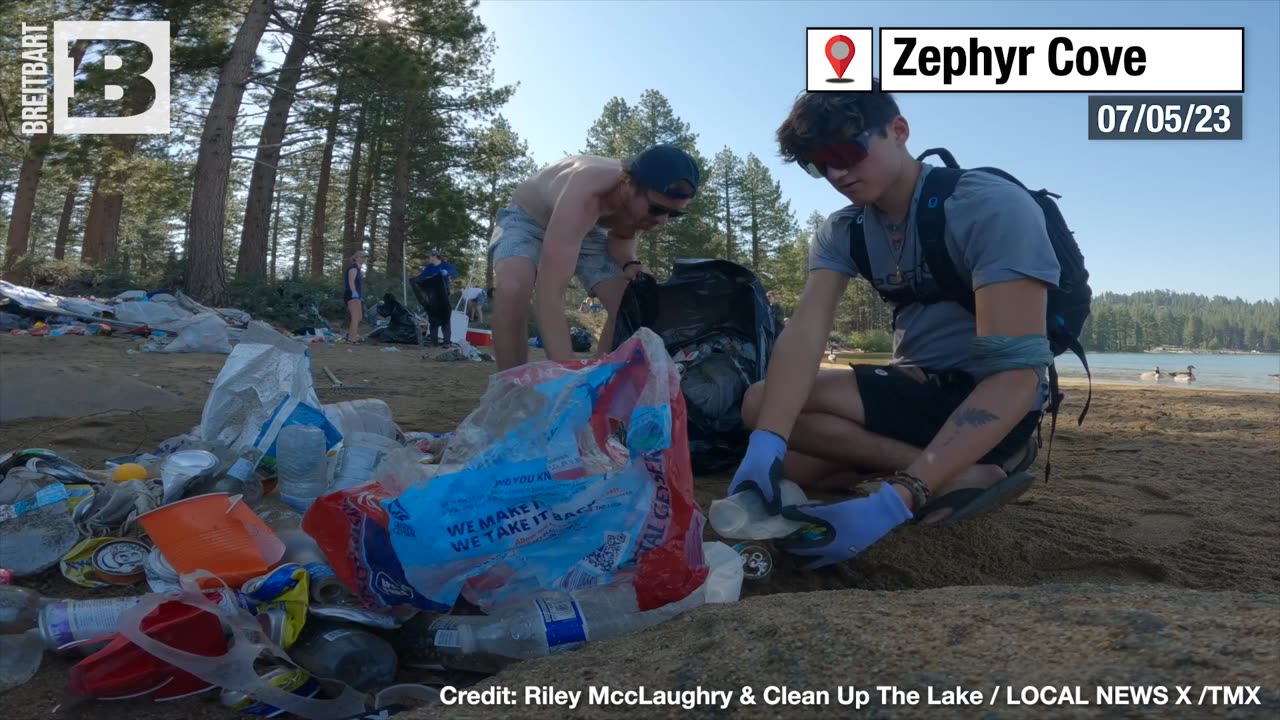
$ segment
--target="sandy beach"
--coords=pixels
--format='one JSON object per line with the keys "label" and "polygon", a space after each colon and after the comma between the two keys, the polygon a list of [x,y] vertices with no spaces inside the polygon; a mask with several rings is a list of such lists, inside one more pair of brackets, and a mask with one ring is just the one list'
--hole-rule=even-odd
{"label": "sandy beach", "polygon": [[[837,703],[836,688],[888,686],[937,692],[957,686],[984,692],[984,707],[946,714],[961,717],[1265,717],[1280,711],[1280,572],[1280,502],[1275,495],[1280,466],[1280,395],[1096,385],[1085,425],[1075,425],[1086,387],[1072,383],[1052,449],[1053,474],[1011,506],[952,528],[902,528],[847,566],[808,573],[796,571],[780,553],[769,577],[744,584],[742,603],[704,608],[645,633],[513,667],[480,685],[515,688],[523,702],[525,686],[679,689],[755,690],[756,704],[730,706],[741,717],[922,716],[940,708],[874,701],[857,711]],[[141,344],[107,337],[0,337],[0,448],[46,447],[93,468],[112,456],[147,450],[199,423],[202,404],[225,355],[126,353]],[[383,353],[380,346],[312,346],[315,386],[330,385],[322,368],[388,402],[403,430],[449,431],[477,405],[493,364],[425,361],[412,345]],[[1096,687],[1127,685],[1260,685],[1259,705],[1197,707],[1185,713],[1172,707],[1053,707],[988,703],[993,686],[1079,686],[1092,702]],[[712,708],[528,705],[443,708],[417,712],[417,717],[607,717],[630,713],[653,717],[713,717],[724,713]],[[164,706],[145,699],[76,707],[77,718],[230,718],[213,695]],[[3,697],[8,717],[47,717],[65,698],[67,662],[49,655],[35,680]],[[769,685],[831,692],[831,704],[801,707],[763,704],[761,694]],[[55,571],[20,583],[56,595],[81,595]],[[697,496],[704,509],[726,491],[728,476],[697,478]],[[1042,476],[1048,440],[1048,424],[1036,469]],[[362,396],[320,394],[326,403]]]}

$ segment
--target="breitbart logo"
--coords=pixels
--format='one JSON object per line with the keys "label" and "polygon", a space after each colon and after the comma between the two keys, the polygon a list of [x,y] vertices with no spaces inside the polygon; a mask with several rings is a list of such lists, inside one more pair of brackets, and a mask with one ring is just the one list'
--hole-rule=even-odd
{"label": "breitbart logo", "polygon": [[[47,25],[25,23],[21,24],[21,132],[28,134],[50,133],[49,103],[53,101],[52,134],[166,134],[170,132],[170,46],[169,23],[165,21],[57,21],[52,24],[52,34]],[[76,70],[72,50],[78,41],[93,43],[81,64],[101,63],[95,74],[102,80],[91,85]],[[126,68],[121,55],[127,53],[132,57],[143,58]],[[129,111],[134,107],[142,107],[138,112]],[[76,112],[70,113],[73,102]]]}

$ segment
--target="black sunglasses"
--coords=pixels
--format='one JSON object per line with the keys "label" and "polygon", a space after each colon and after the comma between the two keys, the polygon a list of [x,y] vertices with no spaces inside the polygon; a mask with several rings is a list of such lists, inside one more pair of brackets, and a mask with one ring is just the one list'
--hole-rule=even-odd
{"label": "black sunglasses", "polygon": [[685,215],[687,211],[674,209],[650,202],[648,212],[651,216],[660,217],[664,215],[668,216],[672,219],[676,219]]}

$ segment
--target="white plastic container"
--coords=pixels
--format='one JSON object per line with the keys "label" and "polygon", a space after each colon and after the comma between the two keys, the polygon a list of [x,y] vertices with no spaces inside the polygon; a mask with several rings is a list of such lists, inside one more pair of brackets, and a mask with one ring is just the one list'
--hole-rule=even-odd
{"label": "white plastic container", "polygon": [[[772,539],[784,537],[809,524],[769,513],[760,494],[753,490],[748,490],[712,502],[709,514],[709,520],[712,527],[721,537],[732,539],[755,540]],[[781,505],[801,505],[809,500],[802,489],[791,481],[783,479],[780,484]]]}
{"label": "white plastic container", "polygon": [[391,409],[385,401],[375,398],[365,398],[322,406],[322,410],[325,416],[345,437],[355,433],[369,433],[393,439],[397,436],[397,427],[394,422]]}

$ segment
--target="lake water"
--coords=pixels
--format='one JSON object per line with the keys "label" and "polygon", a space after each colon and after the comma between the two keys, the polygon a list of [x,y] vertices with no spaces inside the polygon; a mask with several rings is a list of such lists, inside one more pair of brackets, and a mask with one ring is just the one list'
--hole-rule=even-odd
{"label": "lake water", "polygon": [[[1280,355],[1206,355],[1138,353],[1086,353],[1093,379],[1100,382],[1167,386],[1178,389],[1191,388],[1271,392],[1280,393],[1280,380],[1269,376],[1280,371]],[[1185,372],[1188,365],[1195,365],[1196,382],[1190,383],[1179,383],[1164,377],[1158,382],[1140,380],[1140,374],[1159,366],[1162,372],[1178,371]],[[1061,377],[1085,380],[1086,376],[1079,360],[1073,353],[1067,352],[1057,358],[1056,363]]]}

